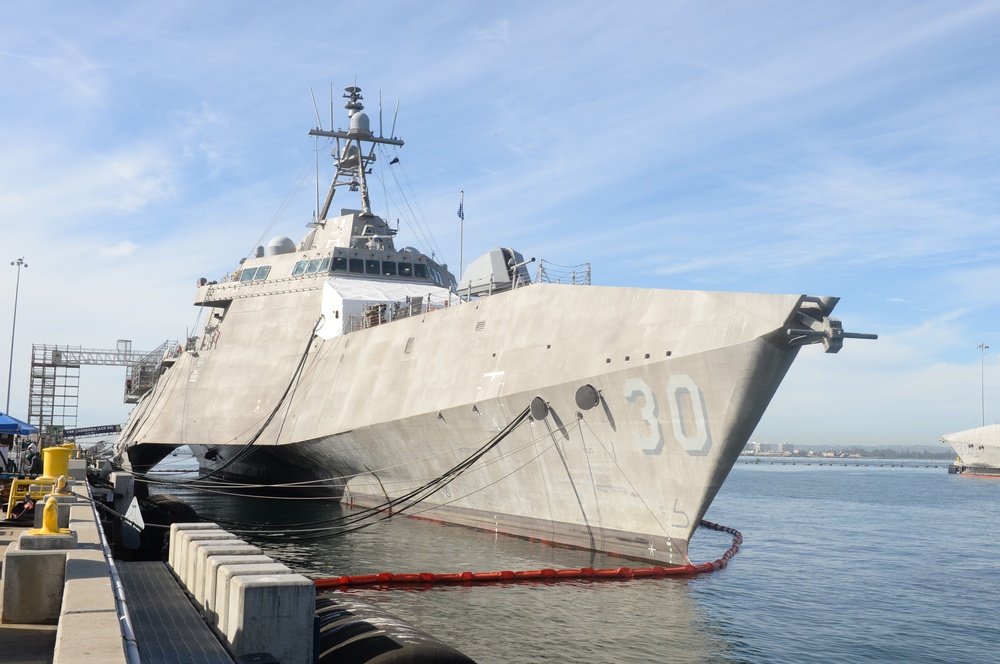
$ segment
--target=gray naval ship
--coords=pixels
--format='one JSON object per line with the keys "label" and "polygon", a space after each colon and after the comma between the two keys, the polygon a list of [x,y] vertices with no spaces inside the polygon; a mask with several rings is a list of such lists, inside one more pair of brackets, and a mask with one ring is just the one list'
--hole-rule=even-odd
{"label": "gray naval ship", "polygon": [[[374,505],[452,523],[670,565],[688,565],[688,543],[801,347],[815,343],[836,354],[845,338],[876,338],[847,332],[831,314],[838,297],[604,287],[578,283],[552,283],[516,250],[498,247],[471,263],[458,283],[445,265],[416,249],[396,246],[394,229],[371,210],[367,179],[377,155],[402,146],[401,139],[373,135],[358,87],[348,87],[345,96],[350,125],[346,131],[309,131],[331,140],[336,174],[325,200],[300,242],[277,236],[224,280],[199,280],[195,304],[203,308],[200,334],[164,353],[150,379],[129,388],[137,401],[115,447],[120,465],[143,473],[180,445],[190,446],[206,478],[291,494],[326,495],[356,505]],[[334,194],[343,187],[358,194],[360,209],[331,210]]]}

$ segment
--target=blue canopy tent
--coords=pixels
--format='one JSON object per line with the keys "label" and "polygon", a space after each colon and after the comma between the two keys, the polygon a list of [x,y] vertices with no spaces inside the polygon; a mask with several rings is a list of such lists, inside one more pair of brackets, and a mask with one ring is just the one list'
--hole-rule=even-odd
{"label": "blue canopy tent", "polygon": [[11,434],[30,435],[38,432],[38,428],[4,413],[0,413],[0,433],[5,434]]}

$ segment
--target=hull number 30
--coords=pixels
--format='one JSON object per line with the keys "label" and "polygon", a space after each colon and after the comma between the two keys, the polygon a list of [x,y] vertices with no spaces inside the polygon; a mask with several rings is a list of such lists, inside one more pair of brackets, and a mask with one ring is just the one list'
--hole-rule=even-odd
{"label": "hull number 30", "polygon": [[[669,420],[674,438],[689,455],[699,456],[707,454],[712,442],[708,417],[703,394],[700,389],[687,374],[672,375],[665,386],[669,408]],[[634,432],[634,441],[647,455],[658,455],[662,452],[665,442],[657,397],[644,380],[636,377],[625,380],[623,394],[627,402],[640,408],[640,413],[647,432]]]}

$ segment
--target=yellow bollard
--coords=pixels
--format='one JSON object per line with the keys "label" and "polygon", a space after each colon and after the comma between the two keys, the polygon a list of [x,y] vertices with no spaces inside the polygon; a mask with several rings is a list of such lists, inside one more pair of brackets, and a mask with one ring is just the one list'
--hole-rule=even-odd
{"label": "yellow bollard", "polygon": [[71,451],[65,447],[60,446],[56,447],[47,447],[42,450],[43,460],[43,477],[51,478],[55,478],[61,475],[68,475],[68,468]]}
{"label": "yellow bollard", "polygon": [[42,526],[41,530],[43,534],[60,534],[58,522],[58,502],[54,497],[49,497],[46,501],[43,511]]}
{"label": "yellow bollard", "polygon": [[49,495],[45,502],[42,515],[42,527],[28,530],[28,535],[65,535],[71,532],[67,529],[60,529],[58,522],[59,517],[58,502],[54,496]]}
{"label": "yellow bollard", "polygon": [[50,495],[66,495],[70,493],[67,488],[68,480],[65,475],[61,475],[54,481]]}

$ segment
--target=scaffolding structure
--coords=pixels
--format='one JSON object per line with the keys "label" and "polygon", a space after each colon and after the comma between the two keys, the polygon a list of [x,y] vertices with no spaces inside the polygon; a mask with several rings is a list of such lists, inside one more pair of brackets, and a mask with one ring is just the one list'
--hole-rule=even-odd
{"label": "scaffolding structure", "polygon": [[177,348],[176,342],[166,341],[154,351],[133,351],[130,340],[118,340],[116,349],[107,350],[44,344],[33,344],[28,411],[28,422],[38,427],[44,441],[66,428],[76,428],[80,385],[80,367],[85,365],[126,367],[124,403],[136,403],[141,396],[152,387],[159,375],[160,366],[168,356],[173,357]]}

